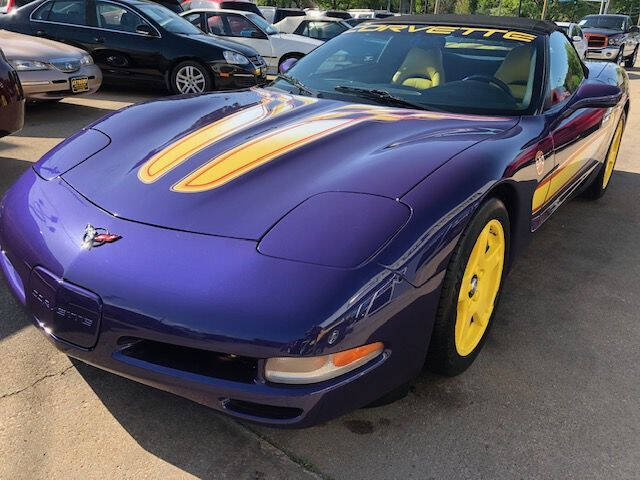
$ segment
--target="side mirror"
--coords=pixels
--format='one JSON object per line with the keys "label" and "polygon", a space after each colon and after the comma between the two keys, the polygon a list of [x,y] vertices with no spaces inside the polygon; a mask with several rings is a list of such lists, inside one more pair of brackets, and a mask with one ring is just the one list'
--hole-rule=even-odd
{"label": "side mirror", "polygon": [[567,106],[566,110],[568,114],[583,108],[611,108],[617,106],[621,99],[623,94],[622,90],[617,86],[596,82],[585,82],[579,88]]}
{"label": "side mirror", "polygon": [[156,36],[156,32],[154,30],[150,25],[146,24],[141,24],[136,27],[136,33],[149,36]]}
{"label": "side mirror", "polygon": [[629,30],[630,33],[636,33],[640,32],[640,28],[637,26],[632,26]]}
{"label": "side mirror", "polygon": [[255,30],[251,30],[251,31],[249,35],[250,38],[258,39],[262,39],[264,38],[264,34],[263,36],[262,32]]}
{"label": "side mirror", "polygon": [[289,70],[297,63],[298,59],[296,58],[290,58],[281,63],[281,64],[279,68],[279,72],[283,74],[287,72]]}
{"label": "side mirror", "polygon": [[576,35],[572,37],[572,41],[574,42],[578,42],[582,41],[582,37],[578,36],[580,35]]}

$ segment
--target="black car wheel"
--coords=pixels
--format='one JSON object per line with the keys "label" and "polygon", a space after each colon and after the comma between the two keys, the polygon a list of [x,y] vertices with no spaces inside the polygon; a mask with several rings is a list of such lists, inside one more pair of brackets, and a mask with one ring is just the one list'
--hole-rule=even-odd
{"label": "black car wheel", "polygon": [[638,53],[638,47],[637,45],[631,57],[627,58],[625,61],[625,67],[628,68],[633,68],[635,65]]}
{"label": "black car wheel", "polygon": [[174,93],[181,94],[196,94],[203,93],[212,89],[213,82],[210,74],[204,66],[194,61],[186,61],[177,65],[173,70],[171,76],[171,88]]}

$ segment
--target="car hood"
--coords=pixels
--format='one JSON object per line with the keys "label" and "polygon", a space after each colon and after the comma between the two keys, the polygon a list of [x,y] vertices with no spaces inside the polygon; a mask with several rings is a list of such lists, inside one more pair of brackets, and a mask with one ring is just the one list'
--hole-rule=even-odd
{"label": "car hood", "polygon": [[72,46],[42,38],[12,32],[4,30],[0,30],[0,44],[6,56],[9,60],[16,59],[24,59],[48,62],[53,59],[68,58],[79,58],[86,53],[82,50]]}
{"label": "car hood", "polygon": [[230,50],[235,51],[249,57],[257,55],[257,52],[253,48],[234,42],[222,39],[218,36],[214,36],[203,33],[196,35],[181,35],[185,38],[198,42],[207,44],[207,45]]}
{"label": "car hood", "polygon": [[600,28],[590,28],[586,27],[588,28],[582,28],[583,32],[586,33],[601,34],[609,36],[617,35],[621,35],[625,33],[623,31],[617,30],[608,29]]}
{"label": "car hood", "polygon": [[[397,199],[454,155],[476,143],[513,127],[519,119],[458,115],[358,104],[290,95],[274,90],[253,89],[246,91],[170,98],[127,108],[104,119],[43,158],[35,168],[39,173],[54,172],[97,206],[119,217],[178,230],[247,239],[258,239],[283,216],[305,200],[320,193],[334,191],[366,193]],[[68,165],[70,158],[79,164]]]}

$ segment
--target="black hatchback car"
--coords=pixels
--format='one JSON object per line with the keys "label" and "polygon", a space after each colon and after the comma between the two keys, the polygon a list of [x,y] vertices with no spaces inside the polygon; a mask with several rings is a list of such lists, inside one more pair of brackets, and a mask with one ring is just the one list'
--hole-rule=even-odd
{"label": "black hatchback car", "polygon": [[199,93],[210,90],[248,87],[266,82],[266,64],[256,51],[249,47],[208,36],[187,21],[161,5],[144,0],[37,0],[6,16],[0,16],[0,28],[59,41],[79,47],[89,52],[98,66],[102,69],[105,81],[154,83],[164,85],[176,93]]}

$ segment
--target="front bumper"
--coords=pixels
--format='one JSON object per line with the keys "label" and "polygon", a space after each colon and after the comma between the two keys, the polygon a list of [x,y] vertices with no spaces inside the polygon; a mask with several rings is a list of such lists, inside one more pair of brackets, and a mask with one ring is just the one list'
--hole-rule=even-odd
{"label": "front bumper", "polygon": [[[27,307],[35,325],[63,352],[82,361],[139,382],[180,395],[237,418],[279,427],[305,427],[330,419],[371,402],[418,375],[423,365],[439,293],[433,286],[423,293],[375,264],[350,273],[261,256],[253,242],[164,230],[114,218],[90,205],[60,178],[44,182],[30,168],[8,193],[0,207],[0,246],[4,253],[3,270],[16,297]],[[283,385],[266,382],[262,374],[265,358],[287,355],[316,355],[330,353],[377,341],[385,343],[385,352],[362,367],[337,378],[312,385]],[[88,221],[124,236],[115,244],[81,252],[81,233]],[[380,291],[392,285],[388,300],[372,309]],[[330,332],[340,330],[340,338],[331,348],[326,342]],[[361,302],[352,303],[354,281],[359,287]],[[169,242],[182,254],[166,257]]]}
{"label": "front bumper", "polygon": [[594,48],[588,48],[586,54],[586,58],[590,60],[596,60],[615,61],[618,56],[621,47],[613,46],[612,47]]}
{"label": "front bumper", "polygon": [[[100,87],[102,83],[102,73],[99,67],[92,65],[81,67],[78,71],[71,73],[66,73],[54,68],[48,70],[34,71],[23,71],[18,73],[24,90],[25,95],[28,100],[55,100],[64,98],[70,96],[94,94]],[[71,80],[78,77],[88,77],[89,90],[78,94],[72,92],[71,85]]]}
{"label": "front bumper", "polygon": [[210,65],[215,77],[215,85],[216,89],[238,89],[264,85],[268,82],[267,77],[267,66],[263,59],[255,60],[252,59],[250,64],[245,66],[241,65],[234,65],[223,63],[216,63]]}

